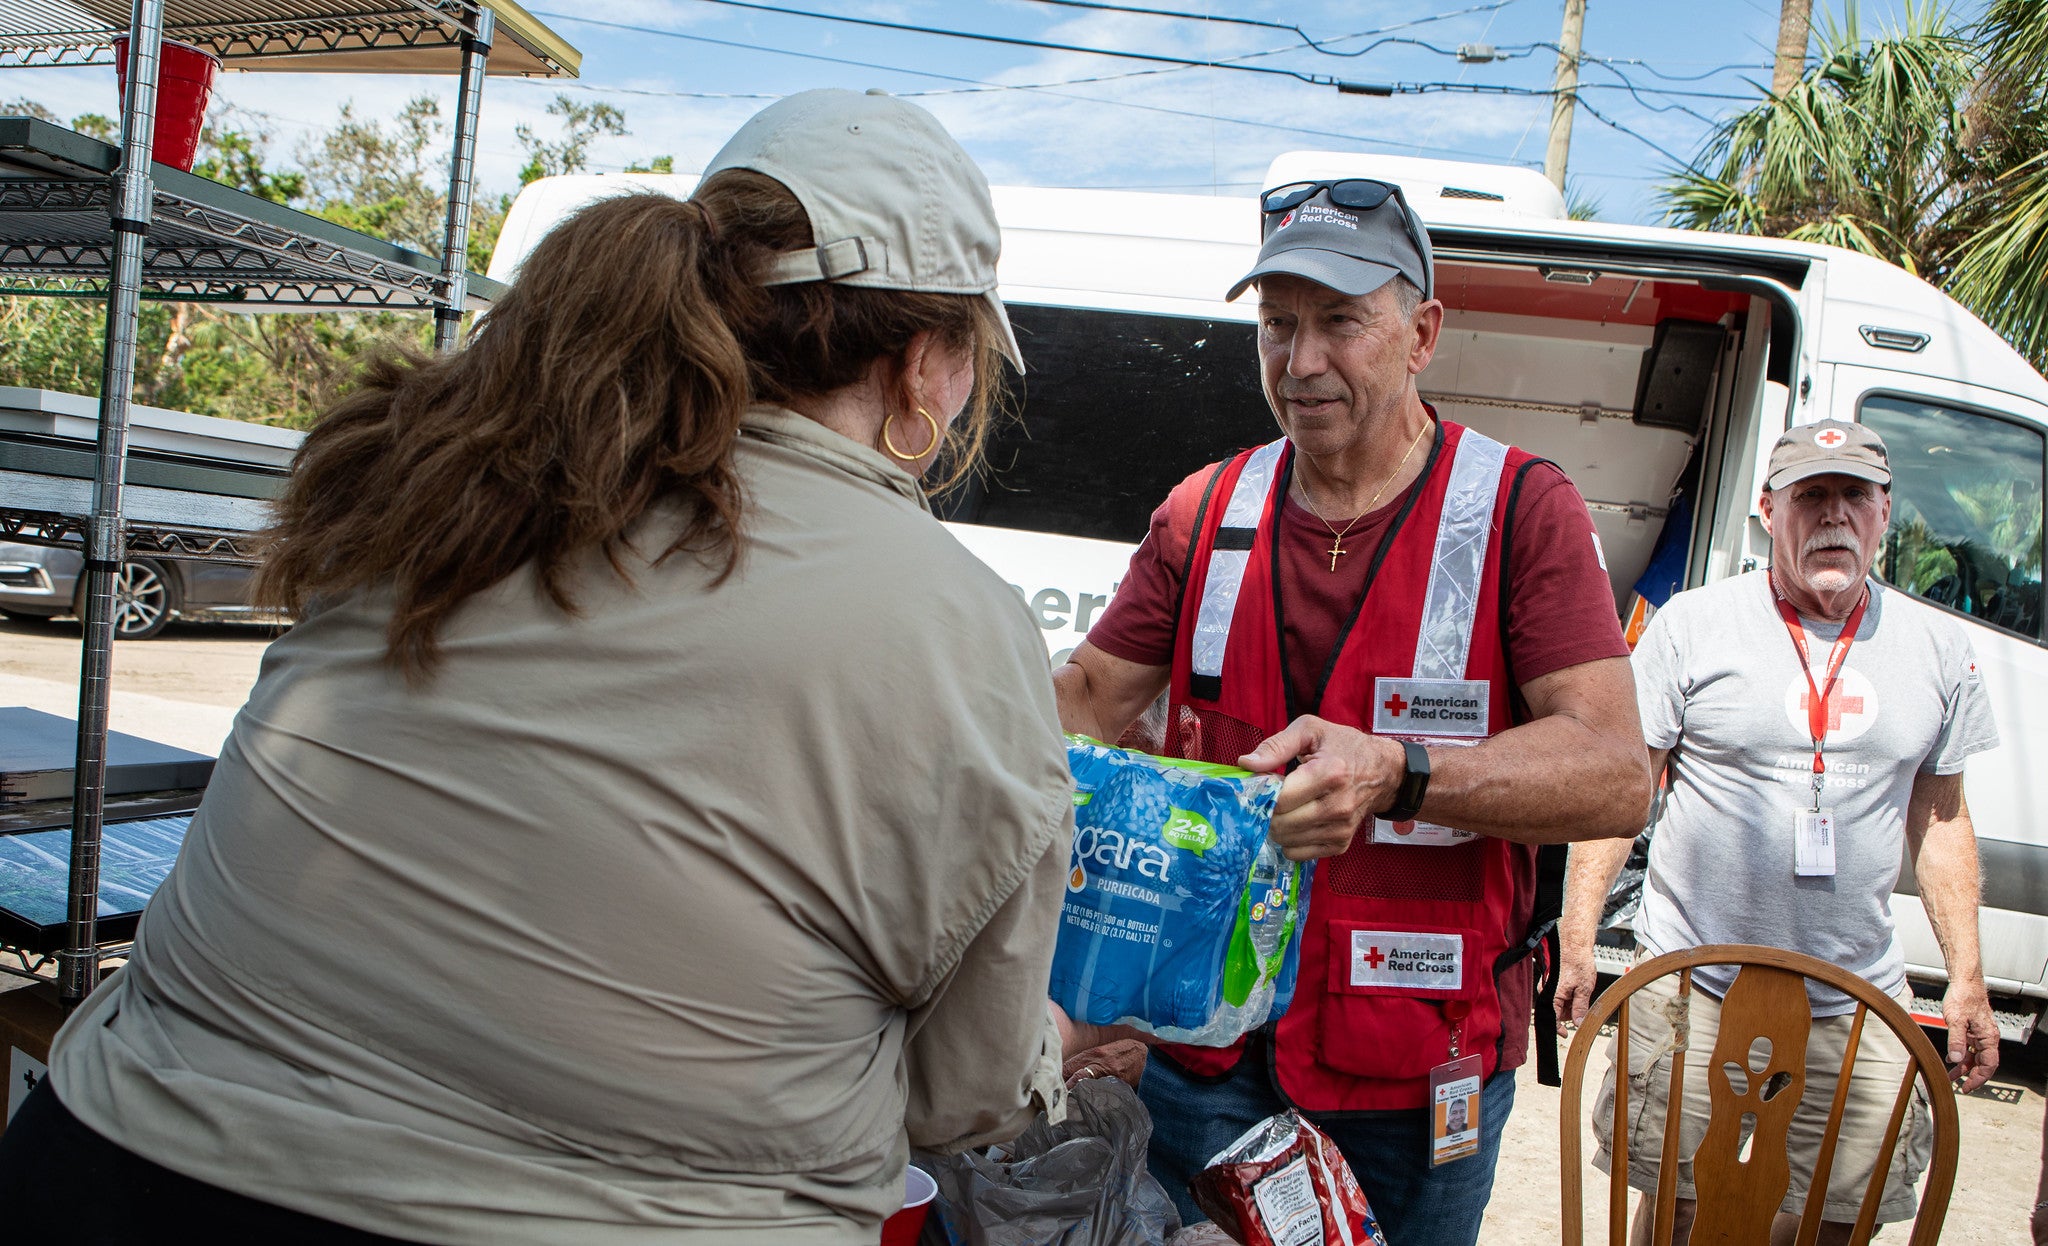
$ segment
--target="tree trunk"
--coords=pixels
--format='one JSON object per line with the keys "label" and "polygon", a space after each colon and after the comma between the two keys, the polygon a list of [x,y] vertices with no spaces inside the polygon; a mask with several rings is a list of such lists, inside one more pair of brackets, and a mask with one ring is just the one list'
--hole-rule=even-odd
{"label": "tree trunk", "polygon": [[1781,97],[1800,81],[1803,76],[1811,22],[1811,0],[1782,0],[1780,28],[1776,47],[1772,93]]}

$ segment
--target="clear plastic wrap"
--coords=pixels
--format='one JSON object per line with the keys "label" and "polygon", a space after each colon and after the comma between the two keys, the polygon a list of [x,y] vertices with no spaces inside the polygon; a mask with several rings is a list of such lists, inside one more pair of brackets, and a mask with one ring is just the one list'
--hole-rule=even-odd
{"label": "clear plastic wrap", "polygon": [[1230,767],[1155,757],[1069,736],[1069,762],[1076,781],[1076,830],[1050,993],[1075,1020],[1127,1025],[1174,1042],[1223,1046],[1283,1012],[1292,993],[1312,867],[1287,860],[1267,836],[1280,779]]}
{"label": "clear plastic wrap", "polygon": [[1335,1142],[1291,1110],[1265,1119],[1234,1141],[1191,1181],[1190,1191],[1197,1205],[1218,1225],[1244,1246],[1388,1246],[1364,1193]]}

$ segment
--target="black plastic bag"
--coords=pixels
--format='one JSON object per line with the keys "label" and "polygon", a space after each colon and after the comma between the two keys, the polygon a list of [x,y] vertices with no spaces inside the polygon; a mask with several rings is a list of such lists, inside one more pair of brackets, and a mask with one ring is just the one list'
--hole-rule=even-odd
{"label": "black plastic bag", "polygon": [[1160,1246],[1181,1226],[1171,1198],[1147,1170],[1147,1151],[1152,1128],[1149,1114],[1129,1085],[1112,1077],[1080,1080],[1069,1093],[1067,1120],[1052,1126],[1042,1115],[1015,1141],[980,1155],[971,1152],[944,1158],[919,1155],[916,1163],[934,1176],[940,1189],[923,1234],[925,1246]]}

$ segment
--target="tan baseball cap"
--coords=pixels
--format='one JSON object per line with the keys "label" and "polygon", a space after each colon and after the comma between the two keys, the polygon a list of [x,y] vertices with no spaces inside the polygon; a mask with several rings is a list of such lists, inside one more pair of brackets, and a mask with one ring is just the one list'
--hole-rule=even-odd
{"label": "tan baseball cap", "polygon": [[1023,359],[996,288],[1001,236],[987,182],[974,161],[929,111],[878,90],[817,89],[779,99],[744,124],[703,170],[705,178],[724,169],[745,168],[769,176],[793,192],[811,219],[816,246],[782,254],[763,280],[768,286],[826,280],[870,288],[986,296],[1004,330],[1003,352],[1021,372]]}
{"label": "tan baseball cap", "polygon": [[1889,486],[1891,482],[1887,450],[1880,436],[1867,426],[1853,422],[1829,419],[1791,428],[1776,442],[1769,460],[1766,487],[1772,491],[1815,475],[1842,474]]}

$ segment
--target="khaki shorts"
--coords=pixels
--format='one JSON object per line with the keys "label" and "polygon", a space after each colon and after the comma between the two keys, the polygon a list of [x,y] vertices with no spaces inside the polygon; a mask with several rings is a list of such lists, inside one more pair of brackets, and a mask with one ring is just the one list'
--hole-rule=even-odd
{"label": "khaki shorts", "polygon": [[[1910,1061],[1903,1044],[1878,1018],[1866,1017],[1829,1181],[1823,1219],[1851,1223],[1857,1218],[1899,1087]],[[1656,1190],[1667,1104],[1673,1041],[1669,1010],[1676,1002],[1678,979],[1674,973],[1648,985],[1630,998],[1628,1129],[1629,1186],[1644,1191]],[[1815,1018],[1808,1042],[1806,1084],[1787,1136],[1792,1178],[1780,1212],[1802,1214],[1835,1092],[1852,1016]],[[1690,1003],[1691,1035],[1687,1055],[1679,1146],[1678,1198],[1695,1199],[1691,1158],[1706,1135],[1710,1109],[1709,1067],[1720,1020],[1720,1002],[1695,988]],[[1932,1127],[1922,1089],[1917,1083],[1887,1177],[1878,1222],[1912,1220],[1917,1204],[1915,1188],[1929,1161]],[[1607,1070],[1592,1121],[1599,1148],[1593,1163],[1603,1172],[1610,1172],[1614,1093],[1613,1042],[1609,1042]],[[1908,991],[1902,989],[1898,1002],[1908,1003]]]}

